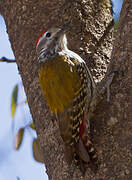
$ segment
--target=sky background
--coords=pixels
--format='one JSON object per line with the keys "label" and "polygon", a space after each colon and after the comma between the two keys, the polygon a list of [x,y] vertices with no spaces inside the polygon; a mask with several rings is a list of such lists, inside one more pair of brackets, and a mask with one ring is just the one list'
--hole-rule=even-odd
{"label": "sky background", "polygon": [[[24,135],[24,139],[23,143],[21,147],[18,151],[14,150],[14,137],[19,127],[23,126],[23,122],[27,122],[31,118],[28,107],[23,105],[17,109],[16,115],[14,120],[12,120],[10,110],[11,97],[12,91],[15,85],[19,84],[20,89],[19,100],[20,102],[24,100],[25,96],[21,87],[21,78],[18,72],[16,64],[14,63],[9,64],[5,63],[0,63],[0,119],[0,173],[0,180],[17,180],[17,176],[22,180],[30,180],[28,179],[37,180],[35,179],[43,180],[48,180],[46,173],[44,173],[45,169],[43,164],[37,162],[33,159],[32,152],[32,141],[34,136],[35,138],[35,133],[29,132],[27,129]],[[0,58],[4,56],[8,58],[15,59],[10,44],[8,36],[6,32],[6,26],[3,18],[0,15]],[[114,4],[114,19],[119,15],[122,3],[122,0],[113,0]],[[12,132],[12,121],[15,121],[15,125],[14,132]]]}

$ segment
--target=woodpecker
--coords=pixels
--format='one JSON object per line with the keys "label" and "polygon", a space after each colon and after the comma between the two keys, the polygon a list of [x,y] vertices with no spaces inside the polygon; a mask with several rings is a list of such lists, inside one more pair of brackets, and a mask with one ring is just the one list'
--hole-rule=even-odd
{"label": "woodpecker", "polygon": [[56,115],[59,128],[61,136],[73,159],[80,164],[84,163],[85,164],[90,162],[88,161],[97,162],[97,156],[96,151],[90,139],[89,132],[89,114],[92,107],[94,103],[93,102],[97,93],[96,87],[91,74],[85,62],[79,55],[72,51],[68,49],[67,45],[66,30],[68,26],[67,22],[61,29],[57,28],[52,28],[48,30],[41,33],[36,42],[36,50],[38,58],[39,64],[39,69],[38,73],[40,82],[40,86],[48,104],[50,112]]}

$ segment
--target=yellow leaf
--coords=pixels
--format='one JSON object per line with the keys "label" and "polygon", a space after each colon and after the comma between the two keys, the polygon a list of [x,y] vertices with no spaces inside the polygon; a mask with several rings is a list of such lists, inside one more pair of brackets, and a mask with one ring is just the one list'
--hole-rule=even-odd
{"label": "yellow leaf", "polygon": [[22,129],[19,129],[18,133],[17,133],[15,138],[14,145],[15,149],[18,150],[19,149],[23,139],[24,132],[24,128],[20,128]]}
{"label": "yellow leaf", "polygon": [[33,156],[35,160],[41,163],[44,163],[43,158],[42,152],[40,150],[39,146],[38,139],[35,139],[34,138],[32,147],[33,151]]}
{"label": "yellow leaf", "polygon": [[29,101],[25,100],[25,104],[28,104],[28,102]]}
{"label": "yellow leaf", "polygon": [[16,111],[17,104],[18,94],[18,85],[16,85],[13,90],[11,100],[11,115],[13,119]]}

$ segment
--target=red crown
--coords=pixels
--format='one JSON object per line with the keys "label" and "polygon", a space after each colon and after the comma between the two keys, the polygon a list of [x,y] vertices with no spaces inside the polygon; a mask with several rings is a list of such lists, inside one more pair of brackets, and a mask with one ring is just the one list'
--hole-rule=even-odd
{"label": "red crown", "polygon": [[36,48],[37,46],[37,45],[40,39],[47,30],[46,30],[42,32],[41,32],[38,37],[36,41]]}

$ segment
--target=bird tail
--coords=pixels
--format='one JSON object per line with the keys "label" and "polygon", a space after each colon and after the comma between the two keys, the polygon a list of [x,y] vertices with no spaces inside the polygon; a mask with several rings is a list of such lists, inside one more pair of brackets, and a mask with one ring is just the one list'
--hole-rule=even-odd
{"label": "bird tail", "polygon": [[86,149],[88,154],[91,161],[96,164],[98,160],[98,157],[97,152],[94,146],[86,132],[85,131],[81,138],[84,145]]}

